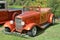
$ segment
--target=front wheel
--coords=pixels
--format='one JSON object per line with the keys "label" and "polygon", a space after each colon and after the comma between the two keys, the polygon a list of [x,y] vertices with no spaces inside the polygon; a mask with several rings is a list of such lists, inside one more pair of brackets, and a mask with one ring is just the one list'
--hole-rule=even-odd
{"label": "front wheel", "polygon": [[10,28],[6,27],[4,31],[7,32],[11,32]]}
{"label": "front wheel", "polygon": [[29,31],[28,30],[27,34],[32,37],[36,36],[37,32],[37,29],[38,28],[34,27]]}

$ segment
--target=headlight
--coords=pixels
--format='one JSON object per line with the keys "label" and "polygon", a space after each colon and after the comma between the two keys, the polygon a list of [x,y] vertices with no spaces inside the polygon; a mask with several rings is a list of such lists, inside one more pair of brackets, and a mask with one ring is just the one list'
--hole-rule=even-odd
{"label": "headlight", "polygon": [[14,23],[12,19],[10,22],[10,24],[13,24]]}
{"label": "headlight", "polygon": [[21,25],[25,25],[24,21],[21,21]]}

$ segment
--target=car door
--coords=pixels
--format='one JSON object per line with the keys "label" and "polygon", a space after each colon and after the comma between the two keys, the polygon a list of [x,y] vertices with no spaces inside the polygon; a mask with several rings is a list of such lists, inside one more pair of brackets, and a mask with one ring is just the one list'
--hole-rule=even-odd
{"label": "car door", "polygon": [[42,24],[46,22],[47,22],[48,18],[47,17],[47,13],[43,12],[41,12],[40,15],[40,24]]}
{"label": "car door", "polygon": [[1,10],[0,13],[0,22],[2,22],[8,20],[8,11],[4,10]]}

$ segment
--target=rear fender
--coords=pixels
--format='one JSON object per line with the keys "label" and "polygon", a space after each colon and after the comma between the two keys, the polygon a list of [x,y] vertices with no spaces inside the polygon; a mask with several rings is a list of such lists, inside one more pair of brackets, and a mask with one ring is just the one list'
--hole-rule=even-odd
{"label": "rear fender", "polygon": [[37,26],[37,24],[33,23],[31,23],[27,25],[24,27],[24,30],[30,30],[35,26]]}
{"label": "rear fender", "polygon": [[51,13],[48,20],[49,23],[52,23],[52,20],[54,16],[55,15]]}
{"label": "rear fender", "polygon": [[7,21],[3,26],[3,27],[7,27],[10,28],[10,29],[12,32],[15,28],[14,24],[10,24],[10,21]]}

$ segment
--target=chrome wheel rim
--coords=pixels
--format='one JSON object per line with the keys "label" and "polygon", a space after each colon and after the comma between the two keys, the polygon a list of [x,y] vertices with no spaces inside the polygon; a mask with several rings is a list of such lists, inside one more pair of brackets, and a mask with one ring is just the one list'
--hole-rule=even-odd
{"label": "chrome wheel rim", "polygon": [[52,23],[55,24],[55,19],[53,17]]}
{"label": "chrome wheel rim", "polygon": [[37,32],[37,28],[35,26],[32,30],[32,31],[33,36],[35,36]]}

